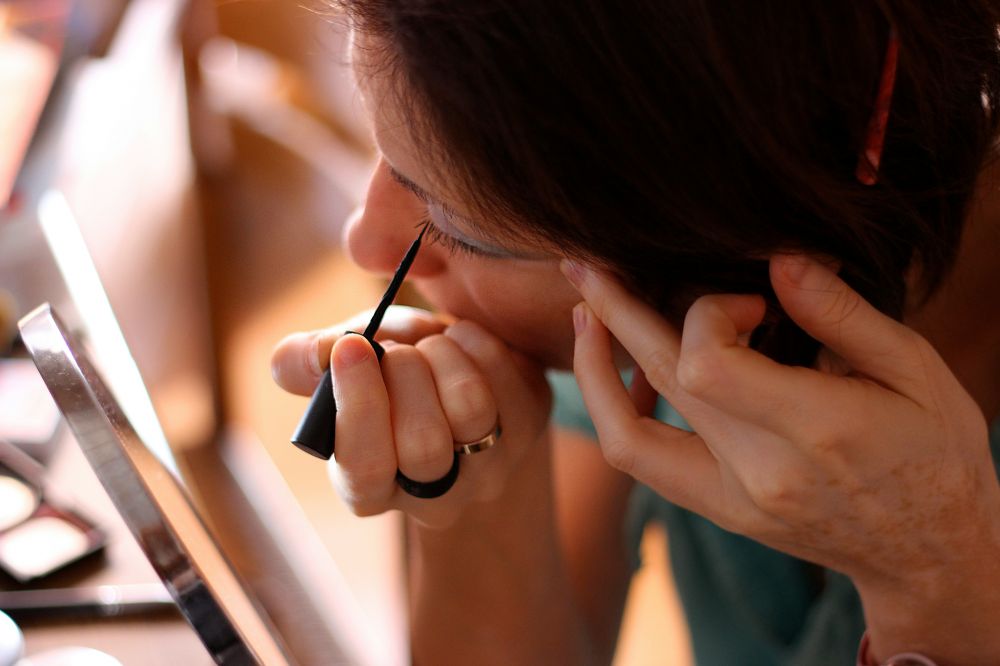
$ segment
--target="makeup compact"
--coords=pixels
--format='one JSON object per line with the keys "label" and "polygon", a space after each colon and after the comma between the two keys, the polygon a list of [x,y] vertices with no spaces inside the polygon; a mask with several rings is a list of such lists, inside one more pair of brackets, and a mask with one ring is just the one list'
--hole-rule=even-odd
{"label": "makeup compact", "polygon": [[50,503],[44,495],[40,466],[26,454],[8,442],[0,439],[0,570],[19,582],[24,583],[46,576],[101,550],[106,542],[102,531],[79,515]]}

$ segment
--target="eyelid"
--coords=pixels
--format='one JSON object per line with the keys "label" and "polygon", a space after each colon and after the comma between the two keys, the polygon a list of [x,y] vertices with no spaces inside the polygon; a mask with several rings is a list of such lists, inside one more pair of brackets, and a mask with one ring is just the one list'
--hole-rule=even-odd
{"label": "eyelid", "polygon": [[449,235],[456,236],[453,232],[455,226],[450,223],[449,218],[451,217],[445,208],[434,202],[427,202],[426,205],[428,216],[437,228]]}
{"label": "eyelid", "polygon": [[422,202],[426,204],[432,203],[427,193],[420,189],[414,184],[408,181],[396,178],[397,182],[408,191],[415,196]]}
{"label": "eyelid", "polygon": [[394,168],[390,166],[389,170],[392,177],[399,185],[414,195],[423,203],[429,206],[432,205],[439,208],[450,217],[456,218],[461,216],[457,214],[453,208],[442,202],[431,197],[431,195],[415,183],[404,176]]}
{"label": "eyelid", "polygon": [[428,193],[421,188],[415,183],[404,176],[393,167],[389,166],[389,170],[390,174],[395,182],[418,198],[424,203],[433,203]]}
{"label": "eyelid", "polygon": [[527,259],[531,258],[500,247],[484,246],[466,237],[451,223],[449,219],[465,219],[448,205],[432,198],[429,194],[389,164],[389,171],[392,178],[402,187],[418,198],[427,208],[431,230],[437,237],[438,241],[458,249],[463,249],[479,256],[493,258],[518,258]]}
{"label": "eyelid", "polygon": [[472,245],[447,233],[435,225],[431,219],[427,218],[424,222],[426,225],[426,233],[428,240],[432,243],[440,244],[452,254],[462,252],[485,258],[502,258],[502,255],[498,255]]}
{"label": "eyelid", "polygon": [[432,225],[441,235],[446,236],[466,247],[474,249],[478,254],[495,258],[514,257],[513,253],[503,248],[480,242],[468,237],[453,225],[449,219],[455,216],[445,207],[435,202],[426,204],[428,215]]}

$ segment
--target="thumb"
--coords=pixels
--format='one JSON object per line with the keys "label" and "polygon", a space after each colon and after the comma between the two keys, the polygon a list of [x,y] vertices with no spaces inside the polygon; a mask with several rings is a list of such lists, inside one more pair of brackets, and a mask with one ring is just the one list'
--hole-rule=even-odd
{"label": "thumb", "polygon": [[896,388],[906,380],[909,366],[907,352],[913,349],[914,332],[878,310],[865,300],[829,267],[806,255],[775,255],[770,260],[770,278],[779,301],[790,318],[806,332],[842,358],[855,370]]}

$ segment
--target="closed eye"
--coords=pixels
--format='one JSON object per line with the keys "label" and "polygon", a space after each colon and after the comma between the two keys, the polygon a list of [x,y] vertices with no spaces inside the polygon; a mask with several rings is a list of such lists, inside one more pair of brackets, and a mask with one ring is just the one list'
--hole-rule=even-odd
{"label": "closed eye", "polygon": [[425,237],[429,242],[437,244],[443,247],[451,254],[458,254],[462,253],[484,258],[499,258],[499,255],[493,254],[474,246],[446,233],[434,225],[430,218],[426,218],[417,225],[422,226],[426,225]]}
{"label": "closed eye", "polygon": [[430,242],[435,242],[448,250],[451,254],[464,253],[482,258],[501,259],[517,259],[532,260],[541,259],[545,257],[482,244],[465,240],[441,228],[442,221],[445,228],[451,227],[449,220],[458,218],[455,212],[446,205],[436,200],[418,185],[389,165],[389,173],[398,184],[418,198],[427,208],[427,217],[419,223],[428,226],[427,236]]}

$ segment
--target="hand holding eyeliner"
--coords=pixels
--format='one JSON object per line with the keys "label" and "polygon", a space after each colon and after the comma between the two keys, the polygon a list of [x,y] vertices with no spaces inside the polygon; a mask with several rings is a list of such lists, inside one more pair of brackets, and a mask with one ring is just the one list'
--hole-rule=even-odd
{"label": "hand holding eyeliner", "polygon": [[[333,396],[331,371],[328,367],[312,396],[309,405],[291,439],[292,443],[303,451],[327,461],[335,452],[335,423],[337,407]],[[410,246],[396,270],[368,325],[362,334],[374,348],[377,357],[380,362],[385,350],[374,339],[385,314],[398,292],[419,250],[426,229],[426,225]],[[456,452],[452,467],[444,477],[432,482],[418,482],[410,479],[397,470],[396,481],[404,491],[416,497],[431,498],[443,495],[453,485],[458,473],[458,455]],[[358,335],[353,330],[346,333]]]}

